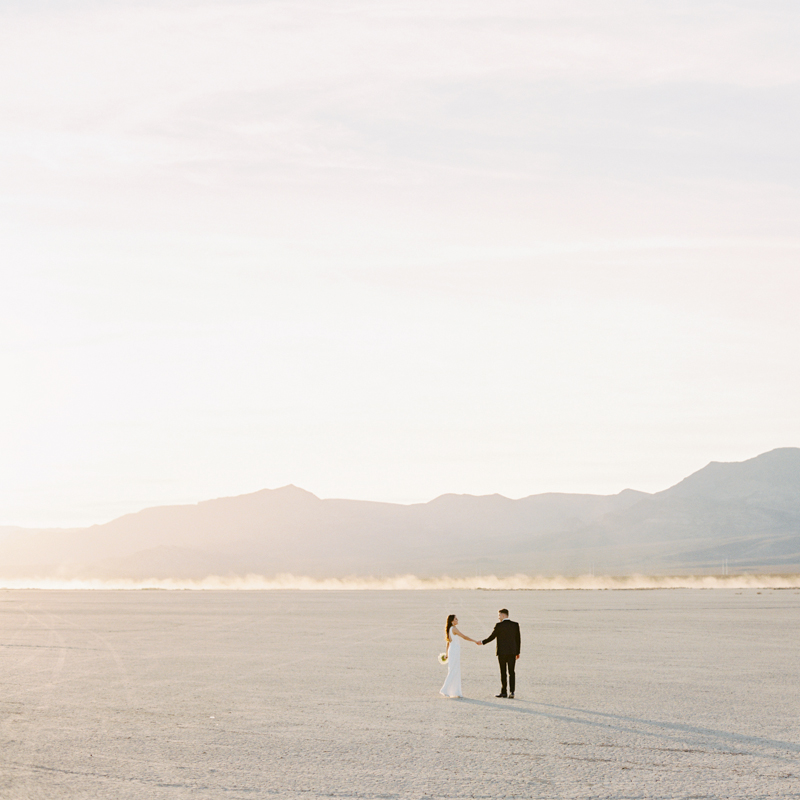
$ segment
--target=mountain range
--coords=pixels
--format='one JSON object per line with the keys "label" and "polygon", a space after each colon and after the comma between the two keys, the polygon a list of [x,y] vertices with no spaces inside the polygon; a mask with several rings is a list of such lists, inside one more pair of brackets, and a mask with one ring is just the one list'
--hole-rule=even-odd
{"label": "mountain range", "polygon": [[294,486],[184,505],[149,508],[100,525],[71,529],[28,529],[0,526],[0,578],[201,578],[213,575],[274,575],[285,573],[315,577],[386,576],[411,573],[422,577],[526,574],[702,574],[728,572],[800,572],[800,448],[780,448],[740,463],[712,463],[667,490],[652,494],[627,489],[615,495],[545,493],[514,500],[501,496],[443,495],[427,503],[408,505],[339,499],[323,499]]}

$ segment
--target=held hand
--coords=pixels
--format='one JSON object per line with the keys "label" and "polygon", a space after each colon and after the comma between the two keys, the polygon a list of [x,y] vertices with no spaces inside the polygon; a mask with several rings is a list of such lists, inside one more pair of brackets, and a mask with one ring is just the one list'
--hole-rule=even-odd
{"label": "held hand", "polygon": [[517,654],[516,657],[516,659],[519,659],[520,658],[520,654]]}

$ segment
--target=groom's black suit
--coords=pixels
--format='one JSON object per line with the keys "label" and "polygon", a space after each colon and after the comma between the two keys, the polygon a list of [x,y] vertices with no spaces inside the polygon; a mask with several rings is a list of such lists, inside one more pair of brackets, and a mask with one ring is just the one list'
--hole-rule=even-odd
{"label": "groom's black suit", "polygon": [[[501,695],[507,695],[507,685],[512,695],[515,691],[515,665],[517,657],[520,653],[520,631],[518,623],[507,618],[496,624],[492,634],[481,642],[485,645],[496,638],[497,642],[496,649],[501,675]],[[508,672],[508,681],[506,676]]]}

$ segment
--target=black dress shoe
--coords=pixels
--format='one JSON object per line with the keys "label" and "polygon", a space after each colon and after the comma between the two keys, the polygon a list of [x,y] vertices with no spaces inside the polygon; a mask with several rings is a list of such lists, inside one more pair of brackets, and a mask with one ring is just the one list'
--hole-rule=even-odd
{"label": "black dress shoe", "polygon": [[506,698],[508,697],[507,694],[503,693],[496,695],[497,698]]}

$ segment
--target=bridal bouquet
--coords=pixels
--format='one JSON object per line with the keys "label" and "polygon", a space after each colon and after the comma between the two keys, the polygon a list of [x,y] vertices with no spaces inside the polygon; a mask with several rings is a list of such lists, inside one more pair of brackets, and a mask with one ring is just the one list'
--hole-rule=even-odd
{"label": "bridal bouquet", "polygon": [[438,657],[439,662],[442,664],[446,664],[448,661],[448,655],[445,653],[440,653]]}

